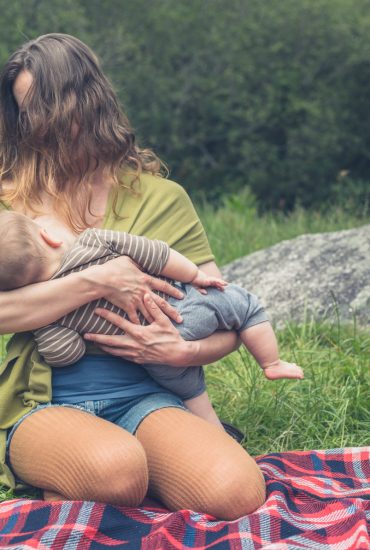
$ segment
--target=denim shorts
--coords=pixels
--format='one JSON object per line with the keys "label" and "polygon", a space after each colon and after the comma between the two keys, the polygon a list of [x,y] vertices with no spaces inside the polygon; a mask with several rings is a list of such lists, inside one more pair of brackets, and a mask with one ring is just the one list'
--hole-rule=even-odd
{"label": "denim shorts", "polygon": [[[55,404],[51,402],[39,405],[20,418],[9,431],[6,444],[6,460],[8,465],[10,464],[9,457],[9,450],[10,444],[16,430],[24,419],[42,409],[54,407],[67,407],[85,411],[96,416],[111,422],[134,434],[142,421],[151,413],[157,410],[164,408],[173,407],[187,410],[184,404],[180,398],[174,394],[167,392],[160,392],[132,398],[116,398],[81,402],[74,404]],[[17,481],[21,482],[23,481],[16,477]]]}

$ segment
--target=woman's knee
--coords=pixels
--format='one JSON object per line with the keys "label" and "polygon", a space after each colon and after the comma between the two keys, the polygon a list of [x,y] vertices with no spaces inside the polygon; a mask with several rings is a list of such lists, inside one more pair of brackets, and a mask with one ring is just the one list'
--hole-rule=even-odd
{"label": "woman's knee", "polygon": [[146,494],[148,483],[148,471],[145,451],[136,438],[121,428],[87,413],[75,409],[59,407],[42,410],[26,418],[14,433],[10,448],[10,459],[12,467],[20,478],[34,486],[59,493],[69,499],[94,500],[115,504],[134,506],[139,504]]}
{"label": "woman's knee", "polygon": [[171,509],[189,508],[199,512],[209,513],[219,519],[232,520],[252,512],[265,502],[265,486],[263,476],[256,463],[243,448],[219,428],[193,415],[178,409],[162,409],[148,416],[139,427],[137,435],[144,447],[148,458],[150,486],[153,495],[160,499]]}
{"label": "woman's knee", "polygon": [[132,436],[109,443],[102,447],[90,449],[91,455],[88,468],[83,473],[83,480],[85,499],[95,500],[112,504],[131,506],[138,506],[144,498],[148,489],[148,470],[145,452],[141,444]]}
{"label": "woman's knee", "polygon": [[199,487],[203,495],[209,495],[205,504],[206,512],[220,519],[227,520],[234,520],[253,512],[263,505],[266,497],[264,477],[256,462],[245,452],[238,457],[232,456],[228,457],[227,455],[213,464],[208,476],[204,480],[204,487]]}

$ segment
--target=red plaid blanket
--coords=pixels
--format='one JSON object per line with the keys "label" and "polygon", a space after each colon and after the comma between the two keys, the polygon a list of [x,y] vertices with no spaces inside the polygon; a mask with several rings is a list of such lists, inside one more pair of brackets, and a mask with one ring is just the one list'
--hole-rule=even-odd
{"label": "red plaid blanket", "polygon": [[265,504],[256,512],[233,522],[215,521],[209,516],[185,510],[174,513],[158,508],[142,508],[136,509],[106,505],[100,503],[71,501],[48,503],[42,501],[19,499],[5,502],[0,505],[0,548],[29,549],[34,548],[43,549],[98,550],[113,548],[154,550],[179,549],[214,549],[251,550],[263,548],[273,550],[291,549],[344,550],[349,549],[370,550],[370,447],[320,451],[276,453],[263,456],[258,459],[267,481],[268,498]]}

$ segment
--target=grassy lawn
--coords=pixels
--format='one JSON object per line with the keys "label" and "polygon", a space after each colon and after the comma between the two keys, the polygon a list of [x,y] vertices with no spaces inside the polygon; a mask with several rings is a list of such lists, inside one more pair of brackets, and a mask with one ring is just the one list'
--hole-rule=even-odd
{"label": "grassy lawn", "polygon": [[[342,326],[339,318],[333,318],[331,323],[321,324],[309,322],[301,326],[290,325],[277,333],[282,357],[287,360],[293,360],[304,368],[306,378],[302,381],[267,381],[255,361],[243,350],[236,352],[215,365],[208,366],[206,370],[209,392],[221,418],[236,424],[246,435],[245,445],[253,455],[276,451],[333,448],[347,446],[370,446],[370,408],[368,404],[370,392],[370,337],[368,329],[358,328],[355,321],[349,326]],[[223,265],[245,255],[302,234],[348,229],[370,223],[370,214],[366,211],[356,215],[339,208],[333,208],[322,213],[298,209],[288,216],[272,214],[259,215],[251,198],[247,192],[228,199],[224,206],[216,211],[209,204],[197,208],[205,227],[218,264]]]}
{"label": "grassy lawn", "polygon": [[304,368],[305,379],[301,381],[269,381],[265,379],[259,366],[244,350],[237,352],[221,361],[216,365],[208,366],[206,372],[209,391],[216,408],[221,418],[237,425],[246,435],[245,445],[251,454],[257,455],[276,451],[318,449],[370,445],[370,409],[368,404],[370,392],[370,337],[368,333],[358,331],[354,326],[308,324],[304,326],[290,326],[279,332],[278,336],[282,357],[296,362]]}
{"label": "grassy lawn", "polygon": [[[235,424],[246,433],[245,447],[253,455],[297,449],[316,449],[370,445],[370,409],[368,404],[370,391],[370,331],[357,327],[355,320],[350,326],[342,326],[339,318],[322,324],[308,322],[300,326],[289,325],[277,334],[282,357],[287,360],[293,360],[304,368],[306,378],[301,381],[269,381],[264,378],[262,371],[251,357],[242,349],[214,365],[207,366],[206,371],[209,391],[217,411],[222,419]],[[353,227],[370,222],[370,215],[354,216],[339,209],[323,214],[298,210],[287,217],[275,215],[258,216],[247,195],[231,199],[217,212],[208,205],[198,209],[205,226],[218,263],[222,265],[236,258],[304,233],[331,231]],[[12,491],[3,491],[0,495],[0,500],[13,497]],[[0,354],[4,354],[5,336],[0,341]]]}
{"label": "grassy lawn", "polygon": [[216,210],[210,205],[200,205],[197,210],[206,230],[217,263],[221,266],[250,253],[273,245],[281,241],[293,238],[306,233],[320,233],[348,229],[370,223],[370,212],[365,208],[363,212],[352,213],[339,208],[325,209],[325,212],[309,211],[299,208],[289,215],[268,213],[264,215],[259,215],[248,193],[242,193],[237,196],[231,197],[226,201],[224,206]]}

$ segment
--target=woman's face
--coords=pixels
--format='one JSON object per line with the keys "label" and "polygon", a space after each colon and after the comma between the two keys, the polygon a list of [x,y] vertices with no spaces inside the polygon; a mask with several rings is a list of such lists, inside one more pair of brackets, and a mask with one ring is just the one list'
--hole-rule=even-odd
{"label": "woman's face", "polygon": [[[33,77],[31,73],[27,70],[22,70],[15,79],[13,87],[13,93],[16,101],[18,105],[20,111],[25,110],[24,101],[29,90],[33,82]],[[73,120],[71,127],[71,138],[75,137],[78,133],[79,128],[76,122]]]}
{"label": "woman's face", "polygon": [[13,93],[19,108],[21,110],[25,98],[32,84],[33,80],[32,74],[26,70],[22,70],[18,75],[14,82],[13,89]]}

